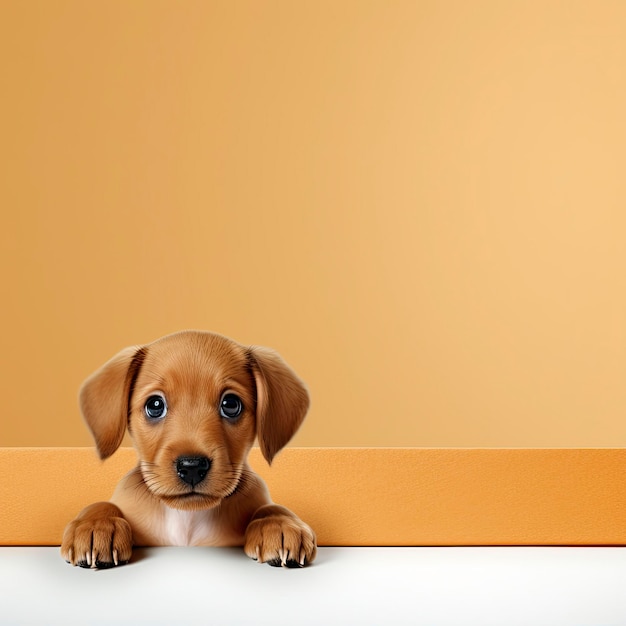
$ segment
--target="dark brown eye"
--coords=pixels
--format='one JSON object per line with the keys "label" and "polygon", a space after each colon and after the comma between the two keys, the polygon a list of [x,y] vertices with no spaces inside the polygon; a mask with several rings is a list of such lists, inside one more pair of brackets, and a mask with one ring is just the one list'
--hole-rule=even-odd
{"label": "dark brown eye", "polygon": [[152,395],[147,400],[144,407],[145,414],[150,419],[155,420],[162,419],[167,414],[167,405],[164,397],[160,395]]}
{"label": "dark brown eye", "polygon": [[240,398],[236,395],[232,393],[227,393],[222,396],[220,403],[220,415],[227,420],[233,420],[240,416],[243,410],[243,404]]}

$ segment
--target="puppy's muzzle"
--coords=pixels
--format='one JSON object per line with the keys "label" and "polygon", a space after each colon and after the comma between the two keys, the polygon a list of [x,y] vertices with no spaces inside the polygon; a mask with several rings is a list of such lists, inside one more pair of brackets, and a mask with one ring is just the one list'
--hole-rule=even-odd
{"label": "puppy's muzzle", "polygon": [[180,456],[176,461],[176,467],[177,475],[186,483],[193,487],[203,481],[207,474],[211,465],[211,461],[207,457],[201,456]]}

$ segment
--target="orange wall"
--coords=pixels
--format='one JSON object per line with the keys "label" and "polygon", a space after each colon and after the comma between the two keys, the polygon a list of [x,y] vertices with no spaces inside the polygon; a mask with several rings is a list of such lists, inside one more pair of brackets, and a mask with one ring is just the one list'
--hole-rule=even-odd
{"label": "orange wall", "polygon": [[270,2],[54,1],[5,0],[0,9],[0,156],[0,262],[2,297],[0,445],[90,445],[77,410],[76,391],[83,378],[120,348],[184,328],[204,328],[279,350],[311,386],[314,408],[294,443],[307,445],[520,446],[626,446],[626,368],[626,2],[450,2],[282,1]]}
{"label": "orange wall", "polygon": [[[290,448],[281,452],[269,468],[257,447],[250,454],[251,467],[266,480],[274,501],[287,506],[313,527],[321,545],[626,545],[626,449],[562,449]],[[5,505],[0,516],[0,545],[59,545],[65,525],[86,505],[109,498],[118,480],[137,462],[133,448],[122,448],[103,465],[92,448],[0,448],[0,476],[12,475],[12,480],[0,480],[0,501]],[[15,468],[35,467],[39,470],[36,481],[29,472],[15,472]]]}

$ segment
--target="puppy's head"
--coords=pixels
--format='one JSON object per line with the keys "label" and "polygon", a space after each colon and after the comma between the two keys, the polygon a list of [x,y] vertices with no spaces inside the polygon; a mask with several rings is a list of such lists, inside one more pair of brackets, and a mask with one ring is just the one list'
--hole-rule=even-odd
{"label": "puppy's head", "polygon": [[248,452],[257,435],[261,450],[268,463],[296,432],[308,411],[309,399],[305,386],[278,354],[265,348],[247,348],[222,336],[206,332],[186,331],[165,337],[145,346],[124,349],[91,376],[83,385],[80,392],[81,411],[94,437],[100,458],[108,458],[120,445],[127,427],[139,456],[142,477],[150,492],[171,507],[182,509],[211,508],[236,491],[246,481],[242,473]]}

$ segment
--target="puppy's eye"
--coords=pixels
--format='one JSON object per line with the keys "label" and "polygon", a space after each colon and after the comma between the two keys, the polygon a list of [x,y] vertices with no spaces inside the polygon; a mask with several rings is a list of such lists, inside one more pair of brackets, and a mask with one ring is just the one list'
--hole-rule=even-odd
{"label": "puppy's eye", "polygon": [[167,410],[167,405],[164,397],[160,395],[152,395],[146,401],[144,409],[146,416],[151,419],[160,419],[166,416]]}
{"label": "puppy's eye", "polygon": [[220,403],[220,415],[224,418],[231,420],[235,419],[240,416],[243,410],[243,404],[240,398],[236,395],[232,393],[227,393],[222,396]]}

